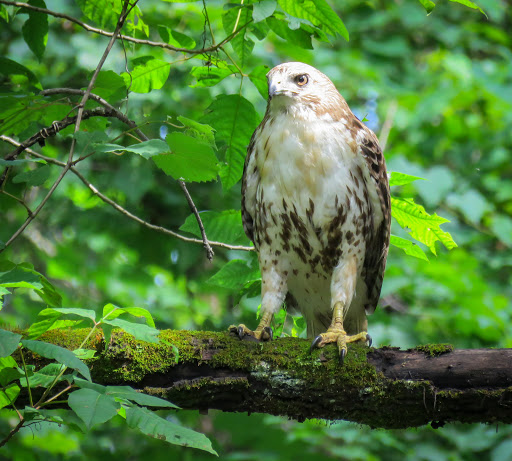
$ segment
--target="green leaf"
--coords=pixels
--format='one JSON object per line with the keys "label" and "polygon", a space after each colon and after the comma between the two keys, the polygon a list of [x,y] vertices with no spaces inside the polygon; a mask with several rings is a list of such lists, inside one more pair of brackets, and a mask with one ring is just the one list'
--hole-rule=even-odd
{"label": "green leaf", "polygon": [[6,387],[2,390],[0,390],[0,409],[5,407],[13,403],[16,399],[20,392],[20,388],[17,384],[13,383]]}
{"label": "green leaf", "polygon": [[40,163],[44,164],[48,163],[44,160],[40,159],[22,159],[10,160],[0,159],[0,166],[5,166],[10,167],[20,165],[24,165],[32,163]]}
{"label": "green leaf", "polygon": [[390,186],[400,186],[408,184],[413,182],[419,179],[424,179],[424,178],[419,177],[397,172],[391,172],[389,183]]}
{"label": "green leaf", "polygon": [[[42,58],[46,47],[48,36],[48,18],[46,14],[35,11],[34,10],[26,9],[28,13],[29,17],[22,27],[23,36],[26,43],[39,60]],[[29,0],[27,4],[42,8],[46,8],[45,2],[42,0]]]}
{"label": "green leaf", "polygon": [[296,18],[308,20],[314,25],[324,30],[333,36],[339,34],[348,41],[349,39],[349,34],[345,26],[342,21],[325,0],[278,0],[278,3],[285,12]]}
{"label": "green leaf", "polygon": [[160,417],[154,413],[145,408],[133,407],[126,408],[126,419],[129,427],[138,429],[145,434],[172,444],[180,445],[200,449],[208,452],[217,455],[210,442],[204,435],[178,425]]}
{"label": "green leaf", "polygon": [[418,0],[425,9],[427,13],[427,15],[431,13],[435,7],[435,3],[430,0]]}
{"label": "green leaf", "polygon": [[85,360],[89,359],[94,358],[95,355],[97,351],[96,350],[88,349],[76,349],[72,352],[81,360]]}
{"label": "green leaf", "polygon": [[230,261],[226,264],[206,282],[210,284],[232,290],[240,290],[247,282],[261,279],[259,268],[253,268],[248,266],[247,261],[236,259]]}
{"label": "green leaf", "polygon": [[121,75],[130,91],[138,93],[147,93],[153,90],[157,90],[163,87],[169,77],[170,69],[170,63],[156,59],[151,56],[143,56],[132,61],[133,69],[130,73],[122,73]]}
{"label": "green leaf", "polygon": [[140,405],[144,406],[179,409],[179,407],[168,401],[160,398],[135,391],[134,389],[128,386],[107,386],[106,390],[106,394],[111,396],[128,400],[136,403]]}
{"label": "green leaf", "polygon": [[16,361],[10,356],[5,357],[0,357],[0,386],[5,386],[11,382],[18,379],[24,375],[18,367]]}
{"label": "green leaf", "polygon": [[215,147],[215,137],[213,128],[210,125],[202,124],[194,120],[187,118],[183,116],[178,116],[177,118],[185,127],[184,133],[189,136],[191,136],[207,142],[209,144]]}
{"label": "green leaf", "polygon": [[145,319],[147,325],[153,328],[155,327],[155,323],[151,314],[147,309],[137,307],[121,308],[109,303],[103,309],[103,319],[112,320],[124,314],[128,314],[136,317]]}
{"label": "green leaf", "polygon": [[277,2],[274,0],[264,0],[253,4],[253,11],[252,16],[255,23],[257,23],[267,18],[273,14],[277,6]]}
{"label": "green leaf", "polygon": [[[207,235],[210,240],[223,242],[234,245],[250,245],[249,239],[246,236],[243,228],[240,210],[225,210],[221,212],[206,211],[199,213]],[[200,238],[202,237],[195,216],[192,214],[187,217],[184,224],[179,229],[190,233]]]}
{"label": "green leaf", "polygon": [[15,333],[6,330],[0,329],[0,357],[7,357],[11,355],[17,348],[22,337],[22,335]]}
{"label": "green leaf", "polygon": [[167,27],[159,25],[158,30],[160,36],[163,41],[175,47],[180,48],[194,49],[197,43],[191,38],[184,34],[177,31],[174,31]]}
{"label": "green leaf", "polygon": [[[44,367],[29,377],[29,383],[31,388],[38,387],[49,387],[60,373],[65,365],[52,363]],[[70,380],[72,375],[64,375],[59,378],[58,381]],[[27,387],[26,379],[21,379],[20,382],[23,387]]]}
{"label": "green leaf", "polygon": [[196,66],[191,68],[190,75],[196,79],[196,83],[188,85],[193,88],[202,87],[210,87],[216,85],[226,77],[235,73],[237,69],[227,68],[220,68],[213,66]]}
{"label": "green leaf", "polygon": [[116,415],[121,406],[114,398],[97,392],[91,389],[80,389],[68,395],[68,403],[70,407],[84,422],[88,429],[108,421]]}
{"label": "green leaf", "polygon": [[18,267],[6,272],[0,272],[0,286],[5,287],[19,287],[30,288],[40,290],[44,288],[40,280],[40,274],[34,273],[33,272],[24,270]]}
{"label": "green leaf", "polygon": [[26,182],[28,187],[35,186],[39,186],[44,184],[49,177],[50,173],[50,167],[46,165],[32,170],[26,171],[17,175],[13,177],[13,183],[19,183]]}
{"label": "green leaf", "polygon": [[404,199],[391,197],[392,215],[403,228],[409,228],[411,237],[425,244],[431,250],[433,254],[436,254],[435,245],[435,241],[440,241],[448,249],[453,249],[457,246],[450,234],[440,229],[440,224],[450,222],[446,219],[441,217],[436,214],[430,215],[426,212],[422,206],[414,203],[413,199]]}
{"label": "green leaf", "polygon": [[52,311],[55,312],[66,315],[75,315],[81,317],[91,319],[94,323],[96,320],[96,313],[92,310],[85,309],[79,308],[49,308],[44,310],[44,312],[50,314]]}
{"label": "green leaf", "polygon": [[160,331],[147,325],[131,322],[118,318],[113,320],[108,320],[104,319],[102,324],[105,324],[120,328],[129,334],[133,335],[137,340],[145,341],[152,343],[159,343],[158,335]]}
{"label": "green leaf", "polygon": [[91,389],[99,393],[111,396],[117,398],[131,401],[141,405],[147,406],[178,409],[179,407],[168,401],[154,396],[152,396],[139,392],[128,386],[104,386],[86,381],[76,377],[74,381],[80,388]]}
{"label": "green leaf", "polygon": [[255,110],[253,105],[246,99],[238,95],[219,95],[208,108],[206,113],[202,121],[213,127],[216,131],[216,142],[220,149],[225,151],[225,165],[221,168],[220,175],[224,190],[228,190],[238,182],[242,175],[247,146],[249,145],[250,139],[259,122],[259,117]]}
{"label": "green leaf", "polygon": [[479,11],[487,17],[487,14],[475,3],[469,0],[449,0],[452,2],[458,3],[473,9],[475,9]]}
{"label": "green leaf", "polygon": [[93,144],[90,149],[92,151],[108,153],[111,152],[129,152],[138,154],[147,159],[163,153],[169,152],[169,147],[166,142],[160,139],[152,139],[150,140],[128,146],[123,146],[115,144],[106,143],[102,144]]}
{"label": "green leaf", "polygon": [[[239,29],[246,24],[252,21],[252,7],[245,5],[230,8],[223,14],[222,19],[224,29],[227,35],[232,34],[235,30]],[[251,54],[254,47],[254,42],[246,36],[247,32],[247,27],[238,33],[230,42],[240,61],[240,67],[244,68]]]}
{"label": "green leaf", "polygon": [[390,244],[401,249],[408,255],[416,257],[416,258],[428,261],[427,257],[423,251],[418,245],[411,241],[391,234],[390,239]]}
{"label": "green leaf", "polygon": [[23,346],[35,353],[44,357],[56,360],[56,361],[65,365],[78,371],[87,379],[91,381],[90,373],[88,367],[70,351],[59,346],[39,341],[24,339],[22,342]]}
{"label": "green leaf", "polygon": [[301,28],[293,30],[289,28],[287,21],[283,19],[275,17],[269,17],[266,22],[275,34],[287,41],[302,48],[312,50],[313,48],[311,34],[307,32]]}
{"label": "green leaf", "polygon": [[99,73],[94,85],[93,93],[109,100],[109,101],[122,99],[126,97],[127,91],[126,83],[122,76],[111,70],[106,71],[102,71]]}
{"label": "green leaf", "polygon": [[[51,328],[57,321],[60,317],[62,315],[50,309],[45,309],[39,313],[39,316],[45,316],[44,320],[39,321],[32,324],[27,331],[26,335],[28,339],[35,339],[41,336],[42,334],[51,329]],[[46,312],[50,310],[52,312]]]}
{"label": "green leaf", "polygon": [[268,87],[266,75],[269,71],[269,67],[265,65],[261,65],[254,68],[249,74],[250,81],[254,84],[263,98],[267,101],[268,95]]}
{"label": "green leaf", "polygon": [[184,134],[179,132],[173,132],[167,135],[166,140],[172,152],[153,157],[154,163],[167,174],[178,180],[183,180],[187,182],[197,182],[210,181],[216,179],[218,172],[217,159],[211,145],[199,139]]}

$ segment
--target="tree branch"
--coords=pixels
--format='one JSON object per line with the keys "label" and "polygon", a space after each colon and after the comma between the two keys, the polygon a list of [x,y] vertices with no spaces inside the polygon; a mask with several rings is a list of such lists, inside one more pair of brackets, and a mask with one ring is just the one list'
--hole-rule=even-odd
{"label": "tree branch", "polygon": [[[92,193],[105,202],[124,215],[138,223],[148,228],[171,236],[187,242],[193,243],[204,244],[203,240],[184,236],[176,232],[166,228],[152,224],[135,215],[102,193],[80,173],[76,167],[72,166],[69,170],[73,173],[90,189]],[[253,247],[238,245],[230,245],[223,242],[212,241],[208,240],[209,245],[232,250],[253,251]],[[23,149],[32,156],[46,161],[48,163],[60,166],[65,168],[66,163],[43,155],[29,148]],[[21,143],[4,135],[0,135],[0,139],[14,146],[21,147]],[[4,193],[19,201],[21,200],[5,192]],[[26,203],[21,203],[27,208]],[[29,213],[32,212],[28,209]]]}
{"label": "tree branch", "polygon": [[[445,345],[431,346],[405,351],[394,348],[371,349],[361,345],[351,345],[343,366],[338,365],[338,352],[333,344],[309,354],[309,341],[296,338],[282,338],[266,343],[242,341],[225,333],[162,330],[160,337],[167,343],[153,344],[136,341],[131,336],[118,330],[113,334],[109,349],[105,350],[101,338],[95,337],[87,347],[98,350],[97,358],[88,361],[94,381],[107,385],[130,385],[147,393],[165,398],[184,408],[201,410],[216,409],[232,412],[257,412],[286,416],[301,421],[308,418],[343,419],[382,428],[401,428],[422,426],[431,422],[438,428],[444,422],[512,423],[512,349],[453,350]],[[76,348],[89,330],[48,331],[42,339],[71,349]],[[26,357],[27,363],[42,364],[33,357]],[[178,364],[171,345],[176,346],[179,352]]]}

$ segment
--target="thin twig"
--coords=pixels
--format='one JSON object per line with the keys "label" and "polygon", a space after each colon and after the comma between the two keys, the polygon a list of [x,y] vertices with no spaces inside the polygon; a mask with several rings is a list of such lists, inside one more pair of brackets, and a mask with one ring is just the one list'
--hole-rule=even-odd
{"label": "thin twig", "polygon": [[[162,48],[177,52],[187,53],[196,55],[215,51],[222,46],[231,40],[251,22],[249,21],[224,39],[219,44],[204,48],[195,50],[184,48],[175,47],[163,42],[157,42],[143,39],[139,39],[124,35],[119,36],[121,39],[139,44]],[[79,20],[68,15],[43,8],[34,6],[27,3],[4,0],[0,0],[0,4],[4,4],[28,9],[60,18],[65,19],[78,25],[88,31],[105,36],[111,37],[115,34],[91,26]]]}
{"label": "thin twig", "polygon": [[0,447],[1,447],[7,444],[12,437],[21,429],[25,422],[25,419],[22,418],[16,426],[16,427],[12,429],[8,435],[7,434],[6,438],[1,441],[0,442]]}
{"label": "thin twig", "polygon": [[[108,197],[103,194],[92,184],[73,166],[70,169],[94,194],[104,202],[110,205],[115,209],[129,218],[142,225],[148,228],[174,237],[187,242],[192,243],[204,244],[204,240],[187,237],[168,229],[164,227],[154,225],[133,214]],[[208,240],[209,245],[228,249],[246,251],[253,251],[254,247],[244,246],[230,245],[223,242],[212,241]],[[64,167],[66,163],[43,155],[27,147],[26,152],[34,157],[42,159],[49,163]],[[20,143],[11,138],[4,135],[0,135],[0,139],[15,146],[21,145]]]}
{"label": "thin twig", "polygon": [[382,126],[381,131],[379,137],[379,144],[383,152],[385,150],[389,134],[392,128],[394,122],[394,118],[398,107],[397,101],[393,100],[390,104],[387,111],[385,120]]}

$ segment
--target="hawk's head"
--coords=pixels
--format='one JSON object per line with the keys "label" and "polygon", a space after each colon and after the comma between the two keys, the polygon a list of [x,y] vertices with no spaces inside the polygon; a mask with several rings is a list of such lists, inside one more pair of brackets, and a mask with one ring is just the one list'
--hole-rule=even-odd
{"label": "hawk's head", "polygon": [[299,62],[291,62],[278,65],[269,71],[267,76],[269,91],[269,112],[294,112],[295,116],[303,116],[308,119],[307,113],[313,111],[315,116],[320,117],[326,114],[330,115],[334,120],[338,120],[345,115],[348,106],[334,85],[328,77],[313,67]]}

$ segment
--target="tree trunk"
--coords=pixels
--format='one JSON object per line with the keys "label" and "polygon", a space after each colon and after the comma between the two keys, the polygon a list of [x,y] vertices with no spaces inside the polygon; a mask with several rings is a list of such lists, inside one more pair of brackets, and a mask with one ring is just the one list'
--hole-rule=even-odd
{"label": "tree trunk", "polygon": [[[451,421],[467,422],[512,423],[512,349],[453,350],[449,345],[431,345],[405,351],[387,347],[376,349],[352,344],[343,365],[339,365],[337,348],[333,345],[309,353],[309,341],[295,338],[282,338],[266,343],[242,341],[225,333],[165,330],[160,333],[161,344],[142,343],[122,331],[114,331],[109,349],[105,349],[101,334],[91,340],[88,347],[97,350],[96,358],[87,361],[94,381],[106,385],[129,385],[146,393],[165,398],[184,408],[205,411],[211,408],[234,412],[258,412],[285,416],[302,421],[308,418],[319,418],[333,420],[348,420],[380,428],[403,428],[420,426],[430,422],[435,427]],[[40,339],[71,349],[75,349],[87,332],[83,330],[53,330]],[[28,354],[28,363],[42,364],[41,358]]]}

